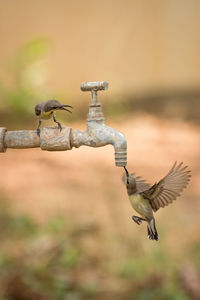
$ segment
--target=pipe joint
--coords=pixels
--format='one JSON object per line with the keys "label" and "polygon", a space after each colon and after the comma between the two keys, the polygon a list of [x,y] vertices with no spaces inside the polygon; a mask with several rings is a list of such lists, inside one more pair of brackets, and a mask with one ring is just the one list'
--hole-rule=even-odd
{"label": "pipe joint", "polygon": [[7,129],[2,127],[0,127],[0,152],[6,152],[5,139],[5,137]]}
{"label": "pipe joint", "polygon": [[61,132],[60,129],[56,127],[45,127],[41,130],[40,143],[40,147],[42,150],[53,151],[63,151],[70,150],[72,149],[71,142],[71,138],[72,128],[68,127],[63,127]]}

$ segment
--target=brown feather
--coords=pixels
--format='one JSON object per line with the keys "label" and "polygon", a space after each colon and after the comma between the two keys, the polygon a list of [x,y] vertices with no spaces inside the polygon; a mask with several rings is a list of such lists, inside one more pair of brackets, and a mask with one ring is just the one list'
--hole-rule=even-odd
{"label": "brown feather", "polygon": [[62,105],[59,101],[55,100],[48,100],[44,106],[44,111],[46,112],[57,109],[61,107],[62,107]]}
{"label": "brown feather", "polygon": [[187,185],[190,180],[191,175],[190,174],[190,170],[186,170],[188,166],[182,167],[183,163],[182,162],[178,165],[177,165],[176,161],[170,170],[165,177],[160,180],[159,182],[154,184],[151,188],[146,191],[143,192],[142,195],[149,200],[151,204],[154,211],[158,210],[160,207],[164,207],[173,202],[179,196],[182,191]]}

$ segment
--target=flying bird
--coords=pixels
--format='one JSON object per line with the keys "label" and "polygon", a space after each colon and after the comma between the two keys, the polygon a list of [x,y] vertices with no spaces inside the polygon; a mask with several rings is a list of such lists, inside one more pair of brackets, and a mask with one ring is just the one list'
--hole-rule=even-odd
{"label": "flying bird", "polygon": [[45,120],[49,119],[53,117],[54,122],[58,124],[58,128],[59,128],[61,132],[62,128],[62,127],[60,123],[56,120],[55,113],[56,110],[64,110],[70,113],[72,112],[65,107],[73,108],[72,106],[68,105],[64,105],[59,102],[60,101],[54,100],[47,100],[36,105],[35,108],[35,112],[36,116],[38,116],[39,121],[37,129],[37,135],[40,136],[40,132],[41,120]]}
{"label": "flying bird", "polygon": [[141,217],[136,216],[132,216],[133,221],[135,221],[139,226],[143,221],[147,221],[147,230],[149,239],[158,241],[159,237],[156,229],[155,220],[153,213],[157,211],[160,207],[164,207],[173,202],[180,194],[187,185],[190,180],[190,171],[187,166],[183,166],[183,163],[177,164],[176,161],[170,170],[165,177],[164,177],[158,182],[151,186],[144,180],[139,176],[135,176],[134,173],[129,174],[128,170],[124,166],[125,172],[123,176],[123,181],[126,185],[127,191],[131,204],[135,211],[141,215]]}

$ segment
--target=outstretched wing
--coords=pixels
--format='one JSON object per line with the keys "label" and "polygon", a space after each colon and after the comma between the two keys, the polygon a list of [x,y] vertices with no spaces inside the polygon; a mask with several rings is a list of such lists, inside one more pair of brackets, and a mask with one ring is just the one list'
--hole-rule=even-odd
{"label": "outstretched wing", "polygon": [[181,162],[178,166],[176,162],[174,164],[166,176],[157,183],[154,184],[149,190],[145,191],[142,193],[145,198],[149,199],[150,202],[153,210],[156,211],[161,207],[164,207],[171,203],[179,196],[182,191],[187,185],[190,180],[191,175],[190,174],[190,170],[186,170],[188,166],[182,167],[183,163]]}
{"label": "outstretched wing", "polygon": [[[149,189],[151,187],[150,184],[147,183],[146,180],[142,179],[142,177],[140,176],[136,176],[136,178],[134,173],[131,173],[130,176],[131,176],[135,179],[136,185],[136,189],[138,193],[144,192],[144,191]],[[125,185],[126,183],[126,174],[124,173],[122,177],[122,180]]]}

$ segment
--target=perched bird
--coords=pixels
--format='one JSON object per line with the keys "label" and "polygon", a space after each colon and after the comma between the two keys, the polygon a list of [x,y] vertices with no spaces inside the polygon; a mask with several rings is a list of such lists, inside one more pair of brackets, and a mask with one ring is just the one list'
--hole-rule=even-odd
{"label": "perched bird", "polygon": [[35,108],[35,113],[37,117],[38,115],[39,121],[37,131],[37,135],[40,136],[40,128],[42,120],[46,120],[51,118],[52,116],[55,123],[57,123],[60,130],[60,131],[62,130],[62,126],[61,125],[56,119],[55,114],[54,114],[56,110],[64,110],[69,112],[70,113],[72,112],[65,107],[68,107],[73,108],[72,106],[68,105],[64,105],[59,102],[60,101],[54,100],[47,100],[36,105]]}
{"label": "perched bird", "polygon": [[139,176],[135,177],[135,174],[129,174],[128,170],[124,167],[126,173],[123,176],[123,181],[126,185],[127,191],[131,204],[137,213],[141,214],[141,217],[136,216],[132,216],[133,221],[135,221],[139,226],[143,221],[147,221],[147,227],[148,235],[149,239],[158,241],[159,238],[157,233],[153,211],[156,212],[160,207],[164,207],[171,203],[179,196],[182,191],[187,185],[191,177],[190,170],[187,170],[187,166],[183,167],[183,163],[177,164],[176,161],[166,176],[152,186],[151,186],[144,180]]}

